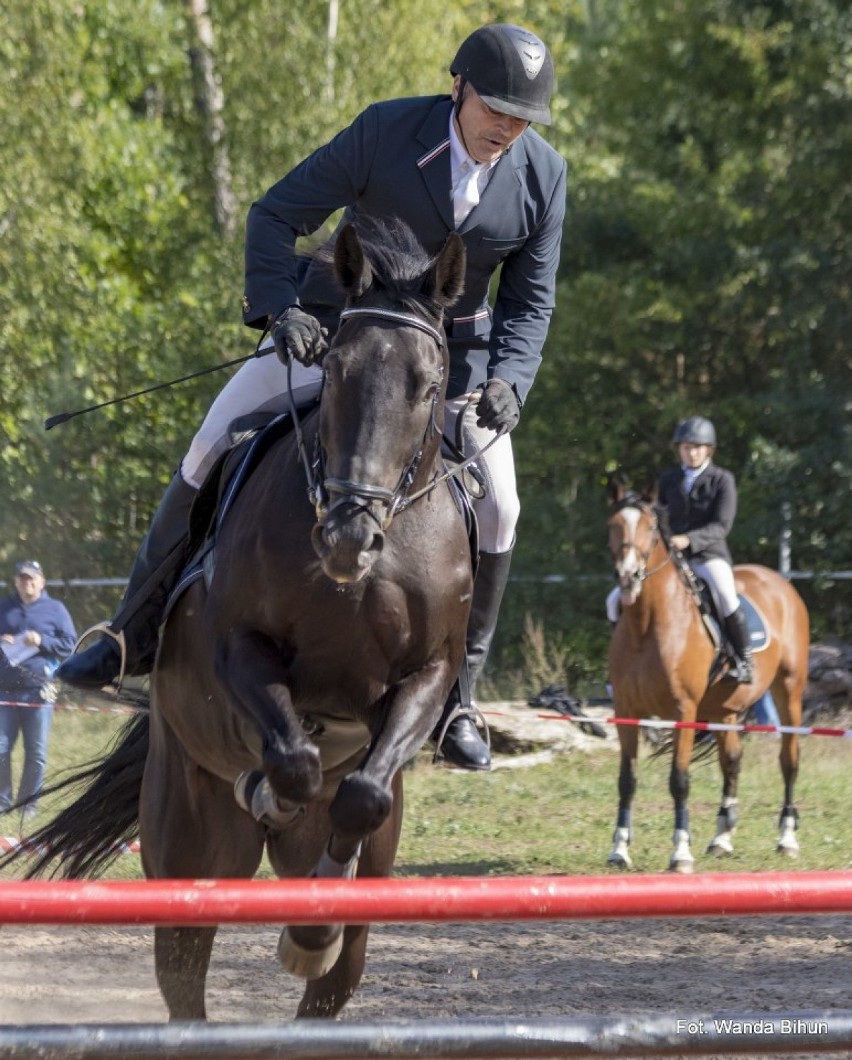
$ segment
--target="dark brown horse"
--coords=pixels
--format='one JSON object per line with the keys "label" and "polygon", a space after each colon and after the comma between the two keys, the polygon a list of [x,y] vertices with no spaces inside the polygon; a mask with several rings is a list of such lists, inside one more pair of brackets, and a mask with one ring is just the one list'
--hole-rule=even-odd
{"label": "dark brown horse", "polygon": [[[464,272],[464,246],[454,233],[432,260],[401,225],[368,230],[344,227],[334,248],[334,270],[349,299],[339,330],[323,363],[324,383],[319,412],[273,446],[239,493],[218,538],[205,580],[196,580],[170,611],[153,675],[151,713],[135,723],[107,762],[88,771],[89,791],[34,838],[50,847],[64,875],[89,874],[107,864],[111,844],[128,836],[138,818],[144,872],[152,878],[225,878],[254,876],[265,850],[278,876],[387,876],[392,871],[402,819],[402,767],[428,739],[462,663],[472,584],[471,546],[440,457],[447,365],[441,315],[460,293]],[[309,980],[297,1014],[332,1016],[352,997],[363,971],[368,927],[334,925],[285,928],[278,949],[285,968]],[[156,976],[172,1019],[205,1018],[204,987],[216,927],[159,927],[155,937]]]}
{"label": "dark brown horse", "polygon": [[[736,589],[754,604],[766,627],[766,645],[754,654],[755,684],[741,685],[724,676],[710,676],[717,652],[689,582],[669,551],[651,495],[636,494],[610,481],[609,545],[621,591],[621,614],[611,640],[609,661],[615,716],[633,719],[656,717],[673,721],[733,724],[767,689],[771,689],[783,725],[796,727],[801,723],[803,690],[808,676],[809,615],[797,591],[777,573],[758,565],[735,566]],[[695,730],[677,727],[674,731],[670,787],[675,809],[674,847],[669,868],[680,873],[693,871],[687,804]],[[639,728],[623,724],[617,728],[621,752],[618,816],[609,864],[630,868],[631,805],[635,791]],[[715,732],[723,781],[722,802],[717,818],[717,832],[707,851],[722,855],[733,851],[732,837],[736,822],[737,789],[741,760],[741,742],[737,731]],[[779,756],[784,784],[778,851],[796,857],[798,815],[792,798],[798,769],[798,734],[783,733]]]}

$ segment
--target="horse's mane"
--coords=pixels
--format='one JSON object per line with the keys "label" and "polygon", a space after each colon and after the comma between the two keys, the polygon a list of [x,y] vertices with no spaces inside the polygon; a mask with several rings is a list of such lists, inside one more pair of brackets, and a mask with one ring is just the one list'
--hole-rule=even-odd
{"label": "horse's mane", "polygon": [[[366,258],[370,264],[373,276],[369,291],[380,291],[396,305],[410,312],[418,312],[433,316],[440,313],[440,307],[421,288],[424,274],[433,266],[438,256],[428,254],[408,224],[398,217],[381,218],[359,215],[353,221]],[[333,263],[334,244],[328,243],[318,250],[315,256],[331,269]]]}

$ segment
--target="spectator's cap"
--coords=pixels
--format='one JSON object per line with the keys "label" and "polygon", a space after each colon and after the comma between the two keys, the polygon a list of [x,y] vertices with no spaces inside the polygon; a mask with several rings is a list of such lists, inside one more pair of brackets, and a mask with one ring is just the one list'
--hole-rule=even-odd
{"label": "spectator's cap", "polygon": [[38,577],[43,577],[44,573],[42,567],[38,561],[32,560],[25,560],[18,562],[15,568],[15,576],[24,575],[28,575]]}

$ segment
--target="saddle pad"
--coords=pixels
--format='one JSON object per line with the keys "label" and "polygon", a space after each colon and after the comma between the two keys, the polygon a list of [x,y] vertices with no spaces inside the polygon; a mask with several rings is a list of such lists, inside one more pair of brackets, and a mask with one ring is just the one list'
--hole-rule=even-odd
{"label": "saddle pad", "polygon": [[744,613],[752,649],[755,653],[767,647],[768,640],[766,624],[756,606],[747,596],[740,594],[739,601]]}

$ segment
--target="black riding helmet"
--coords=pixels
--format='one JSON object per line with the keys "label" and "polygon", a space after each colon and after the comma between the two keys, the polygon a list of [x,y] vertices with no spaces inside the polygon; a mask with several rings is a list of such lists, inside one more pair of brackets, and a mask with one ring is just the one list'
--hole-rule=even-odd
{"label": "black riding helmet", "polygon": [[699,416],[693,416],[678,422],[672,441],[676,445],[688,443],[695,445],[704,445],[715,447],[717,443],[714,425],[710,420]]}
{"label": "black riding helmet", "polygon": [[554,86],[554,69],[552,57],[544,43],[532,32],[512,24],[490,24],[476,30],[462,42],[450,67],[450,73],[469,82],[488,107],[524,120],[549,125],[552,120],[549,105]]}

